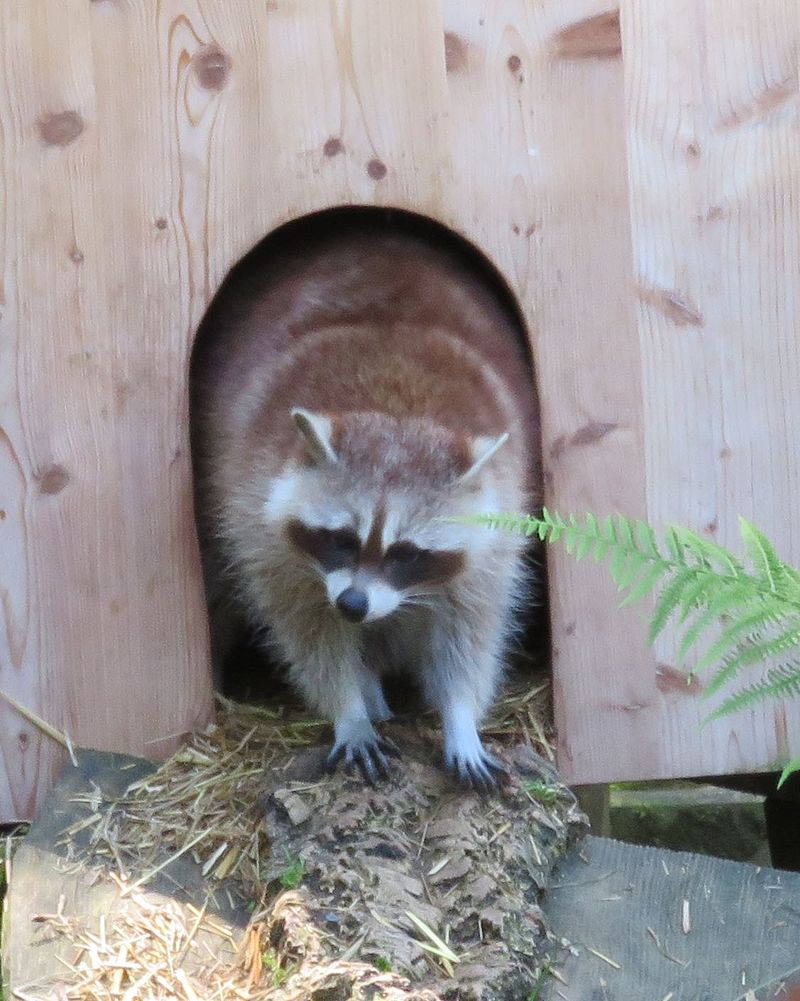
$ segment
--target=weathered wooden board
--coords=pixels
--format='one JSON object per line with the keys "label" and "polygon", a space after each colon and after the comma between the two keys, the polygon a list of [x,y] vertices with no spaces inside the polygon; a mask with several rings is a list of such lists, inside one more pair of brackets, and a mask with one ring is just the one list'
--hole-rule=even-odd
{"label": "weathered wooden board", "polygon": [[[785,0],[656,3],[649,0],[624,0],[621,5],[637,321],[640,350],[648,516],[655,525],[675,520],[740,552],[738,516],[742,514],[766,530],[784,557],[800,563],[800,538],[795,499],[800,482],[800,455],[796,446],[800,417],[800,323],[798,311],[800,155],[800,99],[798,95],[800,7]],[[659,776],[697,774],[700,763],[712,774],[753,770],[785,762],[800,749],[800,714],[791,703],[737,716],[701,731],[697,724],[715,703],[698,703],[698,685],[689,689],[675,672],[674,637],[667,634],[657,647],[658,669],[643,693],[624,707],[657,746]],[[572,712],[589,713],[593,707],[569,701]],[[602,751],[598,771],[607,772],[610,759]],[[633,734],[632,723],[605,733]],[[598,719],[593,738],[599,745],[604,729]],[[590,733],[580,727],[582,747]]]}
{"label": "weathered wooden board", "polygon": [[[0,688],[84,745],[157,754],[172,750],[181,734],[209,718],[211,707],[205,616],[192,523],[186,412],[186,357],[206,293],[197,276],[204,264],[195,192],[179,150],[188,76],[180,40],[184,19],[160,4],[129,5],[75,1],[31,5],[13,0],[0,8],[3,86],[0,90],[3,314],[0,329],[0,534]],[[49,786],[61,761],[60,750],[0,701],[0,820],[29,818]]]}
{"label": "weathered wooden board", "polygon": [[[53,0],[33,5],[10,0],[0,8],[0,314],[0,688],[86,746],[160,755],[212,712],[205,618],[191,514],[186,418],[186,372],[193,330],[227,269],[269,229],[314,209],[351,202],[398,206],[429,214],[474,240],[508,277],[529,322],[541,386],[548,503],[559,508],[687,520],[728,540],[738,512],[751,515],[775,535],[786,556],[800,560],[800,540],[788,514],[798,471],[793,441],[799,423],[794,278],[798,228],[791,218],[797,183],[796,16],[788,3],[722,5],[685,2],[667,12],[652,0],[623,4],[624,62],[617,13],[599,0],[390,2],[386,0],[142,0]],[[562,772],[576,782],[765,768],[798,744],[797,726],[769,713],[697,733],[694,700],[677,697],[669,669],[657,672],[638,610],[619,611],[604,573],[553,555],[551,576],[556,706]],[[59,750],[0,702],[0,821],[31,817],[60,765]]]}
{"label": "weathered wooden board", "polygon": [[[46,800],[29,832],[13,858],[3,929],[2,982],[16,991],[64,975],[64,962],[73,960],[75,945],[35,919],[39,916],[62,913],[96,934],[101,921],[110,922],[126,908],[118,884],[108,877],[108,871],[117,872],[114,864],[86,862],[91,858],[90,841],[93,826],[90,822],[67,841],[61,833],[94,817],[93,794],[101,802],[122,795],[128,786],[156,769],[152,762],[130,756],[77,750],[78,766],[68,766]],[[202,867],[187,854],[173,860],[141,890],[156,907],[164,897],[203,909],[221,923],[235,929],[246,926],[250,914],[232,907],[226,894],[213,892],[202,874]],[[221,943],[216,937],[212,943],[218,951]]]}
{"label": "weathered wooden board", "polygon": [[768,998],[800,998],[800,910],[800,875],[697,855],[636,846],[589,836],[581,852],[568,858],[554,883],[547,912],[556,935],[566,937],[578,952],[558,968],[562,978],[549,980],[542,994],[543,1001],[628,1001],[635,998],[680,1001],[764,1001]]}

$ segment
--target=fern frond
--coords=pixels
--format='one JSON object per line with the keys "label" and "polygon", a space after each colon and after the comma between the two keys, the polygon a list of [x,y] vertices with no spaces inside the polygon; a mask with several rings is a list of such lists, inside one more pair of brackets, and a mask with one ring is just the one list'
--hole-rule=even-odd
{"label": "fern frond", "polygon": [[[779,666],[767,668],[765,676],[726,698],[703,722],[707,723],[765,700],[800,697],[800,571],[782,561],[766,535],[744,518],[739,520],[748,566],[724,548],[684,527],[671,525],[665,530],[663,548],[649,524],[619,515],[598,520],[592,513],[580,520],[573,515],[567,520],[543,507],[541,517],[518,515],[493,515],[456,520],[535,535],[543,542],[561,542],[579,560],[589,555],[598,563],[607,560],[611,576],[620,591],[627,592],[619,607],[634,603],[659,588],[650,624],[649,639],[653,644],[673,617],[683,628],[675,661],[682,664],[716,623],[728,621],[694,666],[694,673],[716,666],[712,677],[704,685],[703,698],[709,698],[731,682],[742,669],[781,656],[790,658]],[[779,785],[800,768],[800,757],[785,766]]]}
{"label": "fern frond", "polygon": [[[761,605],[761,597],[756,591],[754,595],[750,589],[735,585],[719,587],[716,594],[707,596],[697,612],[696,618],[686,630],[681,639],[676,656],[676,662],[683,663],[691,650],[705,633],[724,615],[732,611],[738,616],[746,615]],[[695,672],[702,670],[706,665],[701,662],[695,666]]]}
{"label": "fern frond", "polygon": [[777,784],[777,788],[780,789],[791,775],[800,772],[800,757],[798,757],[789,761],[782,771]]}
{"label": "fern frond", "polygon": [[[786,654],[800,645],[800,630],[794,628],[781,631],[775,636],[765,637],[761,634],[749,637],[741,642],[734,650],[725,657],[705,686],[702,698],[708,698],[715,694],[735,676],[743,668],[766,662],[777,655]],[[793,657],[790,663],[795,662]]]}
{"label": "fern frond", "polygon": [[632,552],[636,551],[636,545],[634,541],[632,525],[630,521],[621,515],[617,515],[616,524],[616,539],[625,551]]}
{"label": "fern frond", "polygon": [[746,687],[728,698],[706,718],[705,723],[750,707],[757,703],[769,698],[782,699],[800,696],[800,664],[794,663],[772,668],[767,671],[764,678]]}
{"label": "fern frond", "polygon": [[756,572],[769,582],[770,587],[774,592],[783,576],[783,565],[774,548],[764,534],[745,518],[740,517],[740,531],[747,553]]}
{"label": "fern frond", "polygon": [[743,574],[744,570],[740,562],[729,552],[715,543],[682,526],[672,526],[672,531],[677,542],[682,548],[686,557],[691,557],[700,568],[715,570],[728,576],[739,576]]}
{"label": "fern frond", "polygon": [[662,559],[655,533],[651,526],[640,520],[635,522],[635,527],[634,529],[637,541],[637,547],[638,551],[656,560]]}
{"label": "fern frond", "polygon": [[676,572],[671,581],[666,584],[660,593],[651,619],[649,631],[649,641],[652,645],[662,632],[673,613],[679,607],[687,587],[694,583],[697,577],[697,572],[695,568],[683,566]]}
{"label": "fern frond", "polygon": [[778,634],[767,638],[762,638],[757,641],[751,640],[739,653],[739,661],[741,666],[748,666],[781,655],[785,655],[794,649],[800,647],[800,622],[796,621],[789,629],[781,629]]}
{"label": "fern frond", "polygon": [[740,667],[738,652],[737,652],[722,661],[711,678],[705,684],[701,693],[701,698],[707,699],[714,695],[733,679]]}
{"label": "fern frond", "polygon": [[614,575],[614,567],[611,568],[612,577],[617,586],[619,591],[625,591],[629,589],[634,581],[638,578],[643,568],[646,564],[646,558],[635,552],[626,555],[619,568],[618,572]]}
{"label": "fern frond", "polygon": [[686,564],[685,551],[674,526],[668,526],[665,532],[665,539],[670,559],[674,564],[682,566]]}
{"label": "fern frond", "polygon": [[[565,518],[543,507],[541,516],[496,514],[456,520],[535,535],[544,543],[560,542],[578,560],[591,556],[597,563],[607,561],[611,577],[624,596],[620,608],[642,598],[659,588],[650,624],[649,639],[653,644],[672,618],[683,627],[676,660],[682,664],[718,621],[729,620],[719,634],[711,641],[693,669],[696,673],[717,665],[713,676],[705,685],[704,696],[709,697],[733,679],[742,668],[800,649],[800,571],[783,563],[764,534],[744,518],[739,521],[749,567],[723,547],[684,527],[672,525],[665,530],[663,548],[649,524],[619,515],[598,520],[594,514]],[[763,679],[730,697],[716,710],[713,719],[761,698],[800,695],[800,667],[791,663],[769,670]]]}
{"label": "fern frond", "polygon": [[664,572],[661,563],[651,563],[650,565],[644,564],[644,572],[640,574],[638,580],[631,580],[630,590],[619,606],[621,608],[633,603],[651,593],[658,581],[662,578]]}
{"label": "fern frond", "polygon": [[763,630],[781,619],[781,611],[763,597],[757,601],[753,610],[746,614],[739,614],[735,621],[731,623],[711,645],[696,665],[695,671],[700,673],[714,663],[729,656],[743,640],[755,641]]}
{"label": "fern frond", "polygon": [[720,584],[719,577],[709,568],[704,566],[696,569],[694,581],[686,586],[681,596],[678,609],[678,623],[682,624],[694,612],[699,608],[705,605],[712,592],[719,590]]}

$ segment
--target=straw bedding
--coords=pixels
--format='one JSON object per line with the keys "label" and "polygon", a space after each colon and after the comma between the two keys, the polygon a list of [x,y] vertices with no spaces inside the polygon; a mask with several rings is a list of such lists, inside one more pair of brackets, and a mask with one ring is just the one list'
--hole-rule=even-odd
{"label": "straw bedding", "polygon": [[[439,765],[438,736],[429,717],[393,722],[388,730],[405,752],[386,783],[372,790],[354,776],[322,774],[327,728],[301,716],[222,701],[217,723],[112,802],[87,792],[84,820],[64,832],[60,849],[97,878],[117,882],[118,905],[91,928],[60,905],[55,914],[35,916],[42,934],[66,939],[71,948],[59,983],[25,987],[17,997],[65,1001],[193,1001],[215,998],[339,1001],[374,998],[389,1001],[434,1001],[451,998],[511,1001],[532,992],[554,947],[540,903],[554,864],[585,830],[585,820],[549,763],[548,693],[545,684],[506,695],[485,732],[493,749],[510,766],[511,778],[503,793],[484,799],[454,787]],[[201,900],[168,883],[178,859],[195,864],[206,889]],[[78,826],[89,848],[78,856],[73,849]]]}

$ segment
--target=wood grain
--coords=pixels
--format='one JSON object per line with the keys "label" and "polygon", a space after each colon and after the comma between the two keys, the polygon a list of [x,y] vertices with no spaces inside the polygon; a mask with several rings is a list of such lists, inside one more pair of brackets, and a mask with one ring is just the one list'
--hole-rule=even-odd
{"label": "wood grain", "polygon": [[[558,510],[645,513],[645,492],[639,350],[631,289],[632,258],[626,164],[623,77],[617,44],[611,44],[616,19],[597,3],[574,0],[559,4],[445,4],[445,31],[461,57],[447,74],[451,104],[449,115],[453,176],[447,220],[485,250],[505,274],[519,298],[529,326],[542,401],[546,501]],[[658,746],[650,737],[655,665],[645,645],[643,624],[635,611],[617,614],[615,592],[602,570],[583,564],[578,568],[562,551],[549,553],[551,610],[559,766],[570,781],[593,782],[658,769]]]}
{"label": "wood grain", "polygon": [[799,977],[795,925],[783,915],[792,910],[800,885],[800,874],[738,862],[651,847],[643,847],[591,836],[584,843],[582,851],[566,858],[559,881],[551,889],[548,911],[556,935],[575,946],[560,965],[561,981],[549,977],[543,986],[542,1001],[624,1001],[635,998],[676,999],[730,998],[739,1001],[765,1001],[769,998],[796,998]]}
{"label": "wood grain", "polygon": [[[159,40],[154,8],[70,1],[62,4],[3,4],[2,34],[10,46],[3,56],[2,121],[5,204],[3,267],[6,306],[2,324],[3,436],[3,534],[2,586],[4,614],[0,686],[80,744],[157,755],[174,748],[182,733],[207,721],[211,707],[205,619],[192,526],[186,418],[186,368],[193,327],[200,314],[187,248],[182,242],[173,142],[180,91],[163,71]],[[61,762],[56,746],[2,706],[1,741],[6,782],[0,782],[0,819],[30,818]]]}
{"label": "wood grain", "polygon": [[[742,0],[701,4],[687,0],[667,5],[625,0],[622,11],[637,316],[641,345],[648,517],[656,524],[679,522],[729,547],[739,550],[738,515],[745,515],[766,530],[785,559],[800,561],[800,536],[793,499],[800,485],[796,431],[800,419],[797,268],[800,260],[800,233],[796,209],[800,179],[798,103],[798,8],[780,0],[755,5]],[[767,768],[785,760],[800,746],[800,721],[790,705],[740,714],[700,731],[697,724],[712,706],[698,699],[703,686],[664,685],[652,732],[661,748],[660,776],[693,775],[701,762],[714,774]],[[674,635],[666,635],[657,647],[661,682],[674,676]]]}
{"label": "wood grain", "polygon": [[[771,531],[785,557],[800,562],[800,533],[790,504],[800,478],[796,268],[798,256],[797,14],[789,3],[624,1],[620,14],[599,0],[552,2],[309,0],[166,0],[0,4],[0,640],[0,687],[83,745],[160,756],[212,711],[205,618],[191,514],[185,375],[195,327],[226,271],[274,226],[315,209],[354,202],[405,207],[439,218],[476,243],[500,268],[519,297],[530,329],[542,398],[547,501],[559,510],[613,512],[686,522],[730,543],[739,512]],[[604,572],[555,554],[550,567],[560,767],[575,783],[755,769],[798,750],[797,724],[779,709],[698,733],[696,695],[680,694],[667,647],[647,651],[640,609],[621,612]],[[58,749],[0,703],[0,821],[30,817],[61,764]]]}

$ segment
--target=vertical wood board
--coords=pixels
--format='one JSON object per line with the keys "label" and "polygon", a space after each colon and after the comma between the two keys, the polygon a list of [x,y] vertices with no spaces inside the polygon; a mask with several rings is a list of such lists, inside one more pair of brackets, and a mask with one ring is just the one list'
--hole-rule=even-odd
{"label": "vertical wood board", "polygon": [[[767,532],[784,558],[800,564],[800,534],[794,498],[800,485],[800,454],[796,445],[800,419],[800,346],[798,320],[800,129],[798,90],[799,8],[783,0],[653,3],[648,0],[624,0],[622,11],[635,291],[642,369],[648,518],[657,525],[675,521],[740,552],[738,517],[742,514]],[[722,699],[700,700],[704,677],[688,688],[675,662],[675,633],[666,633],[657,646],[659,692],[646,708],[662,751],[660,775],[697,775],[700,764],[710,775],[779,767],[800,749],[800,715],[793,701],[731,716],[701,730],[698,724]],[[763,673],[755,668],[745,683]]]}

